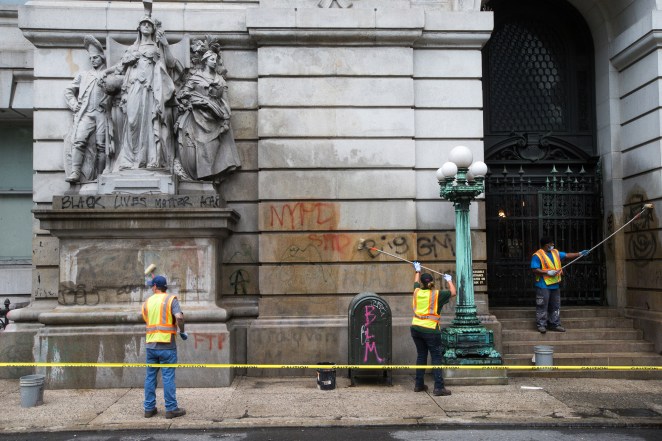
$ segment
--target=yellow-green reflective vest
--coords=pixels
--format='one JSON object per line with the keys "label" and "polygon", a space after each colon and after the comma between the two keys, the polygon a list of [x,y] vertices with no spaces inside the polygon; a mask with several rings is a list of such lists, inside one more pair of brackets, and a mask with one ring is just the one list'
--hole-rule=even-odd
{"label": "yellow-green reflective vest", "polygon": [[435,329],[439,326],[440,318],[438,311],[439,290],[427,290],[416,288],[413,293],[412,306],[414,316],[412,320],[412,325],[431,329]]}
{"label": "yellow-green reflective vest", "polygon": [[[534,255],[539,257],[542,266],[541,269],[545,271],[552,270],[561,270],[561,261],[559,253],[556,249],[550,250],[553,257],[552,261],[547,254],[543,249],[539,249]],[[546,285],[550,285],[559,283],[562,280],[561,273],[556,274],[558,275],[552,276],[546,275],[542,276],[544,281]],[[540,281],[540,275],[536,275],[536,282]]]}
{"label": "yellow-green reflective vest", "polygon": [[147,325],[146,328],[146,343],[169,343],[171,340],[171,336],[177,332],[177,326],[172,314],[172,303],[176,296],[171,294],[163,293],[155,293],[144,302],[142,308],[142,316]]}

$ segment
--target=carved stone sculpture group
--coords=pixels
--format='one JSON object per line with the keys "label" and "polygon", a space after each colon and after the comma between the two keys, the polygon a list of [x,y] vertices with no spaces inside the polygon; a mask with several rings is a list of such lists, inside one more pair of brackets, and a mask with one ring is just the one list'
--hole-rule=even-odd
{"label": "carved stone sculpture group", "polygon": [[218,42],[210,36],[193,41],[190,48],[190,60],[178,60],[173,54],[159,21],[148,15],[140,19],[136,41],[125,50],[119,62],[108,68],[102,45],[93,36],[86,36],[84,42],[89,54],[92,69],[78,73],[65,91],[66,102],[74,113],[73,124],[65,142],[65,161],[66,181],[74,184],[95,181],[100,174],[139,169],[165,170],[185,181],[212,181],[216,183],[241,166],[230,123],[231,111],[228,98],[228,88]]}

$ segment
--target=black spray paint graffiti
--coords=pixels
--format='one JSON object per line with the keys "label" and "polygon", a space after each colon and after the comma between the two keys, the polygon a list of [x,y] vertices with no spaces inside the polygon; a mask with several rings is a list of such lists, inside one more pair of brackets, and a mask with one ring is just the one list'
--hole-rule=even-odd
{"label": "black spray paint graffiti", "polygon": [[[249,274],[246,270],[239,268],[230,275],[229,279],[231,287],[233,287],[234,295],[240,294],[244,295],[248,294],[248,287],[251,281],[250,280]],[[239,249],[233,253],[228,260],[227,263],[231,263],[235,261],[247,261],[245,260],[253,261],[252,256],[252,246],[245,242],[240,242]]]}
{"label": "black spray paint graffiti", "polygon": [[230,279],[230,284],[234,289],[234,296],[239,294],[246,295],[247,293],[247,287],[250,283],[250,279],[247,271],[242,269],[238,269],[231,274]]}
{"label": "black spray paint graffiti", "polygon": [[[453,257],[455,254],[455,248],[450,234],[447,233],[442,235],[420,236],[416,239],[416,249],[418,258],[427,257],[431,257],[438,258],[442,253],[442,248],[449,250]],[[387,241],[387,236],[382,236],[378,239],[366,239],[364,245],[367,250],[369,255],[373,258],[379,257],[380,253],[370,249],[374,248],[394,254],[399,255],[406,255],[410,249],[409,239],[404,236],[399,236]]]}
{"label": "black spray paint graffiti", "polygon": [[98,305],[100,301],[98,290],[93,288],[88,290],[84,284],[80,284],[73,286],[70,283],[68,287],[62,287],[58,294],[58,304],[63,305],[84,305],[91,306]]}
{"label": "black spray paint graffiti", "polygon": [[[99,304],[101,300],[98,287],[93,287],[89,288],[84,284],[74,284],[71,282],[66,282],[62,284],[58,294],[58,304],[68,306],[94,306]],[[124,297],[139,292],[147,287],[141,285],[126,285],[115,288],[108,289],[115,289],[118,297],[115,301],[121,303],[129,303],[132,301],[131,297]],[[148,293],[142,296],[146,297],[150,294]],[[141,297],[141,302],[145,299]]]}
{"label": "black spray paint graffiti", "polygon": [[[649,265],[657,250],[657,245],[656,233],[650,230],[654,228],[654,215],[653,210],[645,210],[638,220],[633,222],[631,228],[632,234],[629,235],[628,244],[628,254],[636,266],[643,267]],[[643,202],[647,199],[642,195],[635,195],[630,200],[637,204],[630,207],[630,219],[637,215],[642,210]]]}

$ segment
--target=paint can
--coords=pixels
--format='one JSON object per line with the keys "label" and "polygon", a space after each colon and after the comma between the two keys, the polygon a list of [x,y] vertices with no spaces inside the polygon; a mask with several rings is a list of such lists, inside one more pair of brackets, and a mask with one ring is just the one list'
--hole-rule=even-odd
{"label": "paint can", "polygon": [[[335,389],[336,383],[336,369],[325,369],[321,368],[317,370],[317,385],[320,390],[331,390]],[[335,365],[335,363],[327,362],[321,362],[316,365]]]}
{"label": "paint can", "polygon": [[45,375],[35,374],[21,377],[19,381],[20,389],[21,407],[26,408],[38,406],[43,404],[43,399]]}

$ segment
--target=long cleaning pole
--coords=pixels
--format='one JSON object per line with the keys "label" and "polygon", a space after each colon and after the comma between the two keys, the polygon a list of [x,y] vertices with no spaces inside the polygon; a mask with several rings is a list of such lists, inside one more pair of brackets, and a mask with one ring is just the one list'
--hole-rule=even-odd
{"label": "long cleaning pole", "polygon": [[[389,253],[378,249],[373,247],[369,247],[370,250],[385,254],[397,259],[413,264],[414,262],[408,260],[395,255]],[[444,274],[421,265],[421,268],[425,269],[431,272],[435,273],[439,275],[444,276]]]}
{"label": "long cleaning pole", "polygon": [[[632,219],[618,229],[606,238],[599,243],[592,247],[587,254],[588,255],[592,251],[601,245],[638,218],[648,209],[652,209],[653,204],[645,204],[640,212],[635,215]],[[580,255],[576,258],[567,264],[560,269],[562,270],[574,263],[576,261],[580,259],[585,256]]]}

